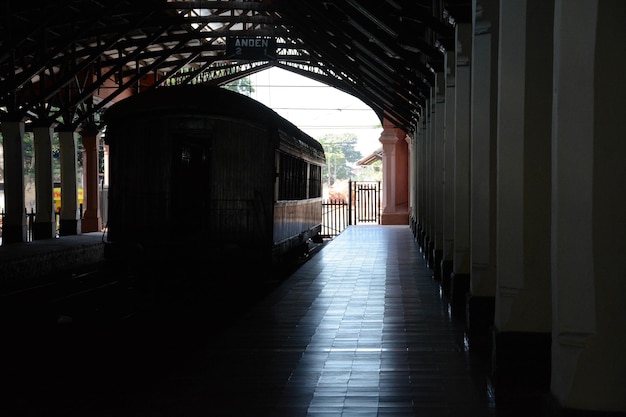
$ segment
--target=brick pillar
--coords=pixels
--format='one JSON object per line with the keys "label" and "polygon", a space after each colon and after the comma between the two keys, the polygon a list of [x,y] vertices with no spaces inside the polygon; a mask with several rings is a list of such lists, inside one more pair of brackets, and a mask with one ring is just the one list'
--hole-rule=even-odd
{"label": "brick pillar", "polygon": [[406,134],[400,129],[394,127],[385,119],[383,127],[384,130],[379,139],[383,146],[383,212],[381,216],[381,224],[392,225],[409,225],[408,202],[408,144],[406,140]]}
{"label": "brick pillar", "polygon": [[100,214],[98,189],[99,185],[98,168],[98,146],[100,135],[96,127],[92,126],[88,126],[81,131],[83,147],[83,162],[84,194],[85,200],[83,216],[81,223],[81,229],[83,233],[88,232],[96,232],[102,230],[102,219]]}

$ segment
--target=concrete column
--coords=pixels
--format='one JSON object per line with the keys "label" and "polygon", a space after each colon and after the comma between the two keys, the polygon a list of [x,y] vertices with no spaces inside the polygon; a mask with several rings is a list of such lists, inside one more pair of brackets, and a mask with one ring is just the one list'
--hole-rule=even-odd
{"label": "concrete column", "polygon": [[469,291],[470,267],[470,112],[470,104],[472,37],[473,33],[471,24],[461,23],[457,29],[457,37],[455,119],[456,123],[455,138],[455,173],[454,212],[454,246],[453,267],[450,282],[450,299],[451,313],[458,317],[465,317],[466,295]]}
{"label": "concrete column", "polygon": [[443,252],[443,225],[444,211],[443,206],[444,200],[443,196],[444,190],[443,177],[444,173],[445,149],[445,133],[446,109],[445,96],[446,88],[445,73],[437,73],[436,80],[436,84],[434,104],[433,135],[433,145],[432,149],[433,155],[433,220],[433,231],[432,258],[432,268],[434,276],[439,279],[441,275],[441,263]]}
{"label": "concrete column", "polygon": [[428,266],[432,268],[432,252],[434,237],[434,197],[433,186],[434,170],[433,166],[434,162],[433,157],[434,140],[433,129],[434,122],[436,117],[434,113],[435,101],[434,89],[431,89],[429,97],[427,101],[428,110],[425,118],[424,145],[424,176],[425,186],[424,201],[425,205],[424,216],[424,243],[423,252]]}
{"label": "concrete column", "polygon": [[420,174],[421,182],[420,186],[421,194],[421,219],[422,249],[423,251],[428,245],[428,226],[430,209],[429,204],[429,173],[428,169],[429,163],[428,142],[429,136],[429,111],[427,110],[430,106],[429,101],[427,101],[420,128],[420,141],[419,145],[420,155]]}
{"label": "concrete column", "polygon": [[550,322],[547,318],[551,315],[549,260],[550,246],[550,183],[550,145],[551,126],[550,117],[552,93],[552,54],[553,12],[554,4],[550,1],[500,1],[500,12],[497,159],[497,279],[492,358],[496,397],[539,397],[548,390],[550,369]]}
{"label": "concrete column", "polygon": [[410,226],[413,234],[417,239],[417,228],[419,213],[418,208],[419,202],[418,195],[419,189],[418,182],[419,180],[417,166],[417,147],[418,127],[416,124],[413,136],[409,137],[408,153],[409,169],[409,218]]}
{"label": "concrete column", "polygon": [[551,391],[561,407],[578,411],[578,415],[605,415],[610,412],[626,413],[626,304],[623,299],[626,292],[626,218],[625,214],[626,144],[623,137],[626,126],[626,108],[623,101],[626,94],[626,57],[620,50],[626,38],[626,29],[623,20],[626,15],[626,3],[619,1],[598,1],[574,2],[557,0],[555,10],[554,51],[554,88],[552,122],[552,265],[552,360]]}
{"label": "concrete column", "polygon": [[417,142],[416,146],[417,152],[416,159],[417,163],[418,181],[418,242],[423,252],[425,246],[426,234],[426,215],[427,207],[426,203],[427,199],[427,192],[426,188],[427,184],[426,179],[427,175],[426,168],[426,128],[426,120],[428,117],[426,114],[427,107],[425,107],[424,112],[418,123],[417,136]]}
{"label": "concrete column", "polygon": [[500,63],[499,74],[498,167],[498,199],[497,203],[498,223],[497,230],[498,248],[498,307],[496,323],[501,330],[508,320],[512,302],[523,287],[524,268],[523,259],[523,189],[524,119],[525,91],[523,87],[525,80],[524,68],[525,64],[526,0],[509,5],[501,5]]}
{"label": "concrete column", "polygon": [[103,175],[104,173],[103,180],[103,185],[108,187],[109,183],[109,147],[108,143],[103,145],[104,152],[103,167],[104,170]]}
{"label": "concrete column", "polygon": [[102,187],[104,194],[99,194],[100,202],[100,207],[103,224],[105,229],[108,222],[108,199],[109,177],[109,145],[104,143],[103,148],[103,182]]}
{"label": "concrete column", "polygon": [[414,195],[415,213],[414,225],[415,230],[414,233],[417,243],[421,248],[422,238],[422,181],[421,152],[421,143],[422,139],[421,134],[421,119],[424,115],[420,114],[419,120],[416,120],[416,125],[413,140],[413,145],[411,159],[413,166],[414,175],[412,177],[412,181],[414,181],[415,197]]}
{"label": "concrete column", "polygon": [[491,333],[494,317],[496,285],[495,230],[496,226],[495,195],[496,170],[495,165],[497,113],[497,78],[492,70],[497,62],[497,24],[495,25],[496,33],[494,37],[491,21],[498,18],[497,0],[475,0],[473,5],[474,25],[474,33],[472,50],[471,137],[471,272],[470,292],[467,301],[467,314],[466,321],[470,342],[475,346],[487,346]]}
{"label": "concrete column", "polygon": [[33,126],[35,161],[35,172],[36,214],[33,226],[33,239],[47,239],[56,237],[56,225],[54,199],[53,197],[54,189],[52,163],[52,143],[54,131],[54,126]]}
{"label": "concrete column", "polygon": [[78,203],[78,190],[77,183],[78,173],[77,169],[78,165],[77,160],[77,133],[70,131],[59,131],[59,138],[60,160],[61,186],[61,201],[59,227],[59,236],[76,235],[81,233],[80,220],[80,215]]}
{"label": "concrete column", "polygon": [[443,294],[449,297],[449,286],[452,269],[454,254],[454,202],[455,180],[454,148],[456,133],[456,121],[455,117],[456,97],[455,81],[456,65],[456,52],[447,52],[446,57],[447,69],[445,98],[446,114],[445,124],[444,147],[443,202],[443,249],[441,265],[441,281]]}
{"label": "concrete column", "polygon": [[23,146],[23,139],[25,130],[23,121],[16,122],[10,121],[8,122],[2,122],[0,126],[2,130],[4,157],[4,179],[5,215],[2,227],[2,244],[20,243],[27,241],[27,227],[25,209],[24,155]]}
{"label": "concrete column", "polygon": [[98,147],[100,138],[100,134],[95,127],[89,126],[80,131],[83,147],[83,182],[85,201],[85,206],[81,223],[81,228],[82,232],[91,232],[102,231],[102,222],[99,205]]}

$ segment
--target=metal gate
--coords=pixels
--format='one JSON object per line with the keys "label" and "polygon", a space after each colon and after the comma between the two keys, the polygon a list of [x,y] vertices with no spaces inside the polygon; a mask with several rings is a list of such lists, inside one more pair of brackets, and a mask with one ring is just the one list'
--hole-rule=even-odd
{"label": "metal gate", "polygon": [[369,182],[351,182],[354,198],[354,224],[372,223],[376,224],[380,224],[380,212],[381,208],[380,195],[380,182],[374,181]]}
{"label": "metal gate", "polygon": [[349,181],[349,187],[348,200],[327,200],[322,202],[322,210],[323,214],[321,235],[326,238],[332,238],[342,232],[348,225],[371,224],[379,224],[381,215],[381,183],[378,181],[361,181],[363,182]]}

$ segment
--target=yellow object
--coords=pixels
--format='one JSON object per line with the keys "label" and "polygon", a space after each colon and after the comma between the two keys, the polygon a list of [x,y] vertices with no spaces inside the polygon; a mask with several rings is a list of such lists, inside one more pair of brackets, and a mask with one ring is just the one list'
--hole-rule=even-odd
{"label": "yellow object", "polygon": [[[53,190],[53,197],[55,205],[55,211],[59,211],[61,204],[61,188],[56,186]],[[78,191],[78,205],[83,204],[84,198],[83,188],[79,188]]]}

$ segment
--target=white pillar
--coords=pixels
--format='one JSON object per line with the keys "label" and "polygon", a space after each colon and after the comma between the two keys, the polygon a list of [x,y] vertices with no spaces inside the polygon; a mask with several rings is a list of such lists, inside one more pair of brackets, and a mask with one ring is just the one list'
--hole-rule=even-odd
{"label": "white pillar", "polygon": [[419,215],[418,207],[419,201],[418,197],[419,185],[419,179],[417,165],[417,144],[418,130],[419,128],[417,122],[414,122],[414,131],[413,135],[409,137],[409,142],[408,149],[409,153],[408,157],[409,165],[409,216],[410,226],[415,237],[417,237],[417,227]]}
{"label": "white pillar", "polygon": [[626,304],[623,299],[626,292],[626,226],[625,215],[626,143],[623,136],[626,129],[625,82],[626,58],[620,50],[626,38],[626,31],[623,20],[626,15],[626,3],[619,1],[596,1],[576,2],[557,0],[555,10],[554,67],[554,91],[552,121],[552,264],[553,330],[551,390],[558,401],[564,408],[626,413]]}
{"label": "white pillar", "polygon": [[476,12],[473,43],[472,76],[471,171],[471,294],[476,295],[495,296],[495,252],[495,247],[491,245],[493,237],[490,232],[493,221],[495,225],[495,212],[492,212],[492,201],[495,197],[495,169],[492,162],[495,151],[495,137],[493,133],[495,100],[492,100],[492,81],[494,77],[491,72],[492,45],[491,38],[491,23],[483,19],[481,6]]}
{"label": "white pillar", "polygon": [[425,182],[424,205],[425,209],[424,213],[425,217],[424,225],[425,229],[424,244],[423,250],[428,266],[432,268],[432,247],[434,239],[434,194],[433,189],[434,167],[434,128],[436,117],[434,110],[435,106],[435,97],[434,88],[431,88],[427,104],[427,113],[425,119],[424,144],[424,178]]}
{"label": "white pillar", "polygon": [[440,270],[444,244],[443,239],[444,205],[444,181],[445,143],[446,106],[445,99],[446,87],[445,72],[437,73],[436,81],[434,113],[433,136],[433,239],[432,268],[436,278],[440,278],[441,274]]}
{"label": "white pillar", "polygon": [[472,25],[467,23],[458,24],[457,35],[457,44],[458,48],[456,60],[456,107],[455,154],[454,241],[454,252],[452,276],[450,284],[450,298],[452,314],[458,316],[465,316],[465,297],[469,290],[470,270],[470,127],[470,104],[472,40]]}
{"label": "white pillar", "polygon": [[495,323],[500,330],[506,330],[513,302],[524,284],[523,203],[524,136],[525,78],[524,68],[525,66],[526,0],[510,3],[501,1],[499,81],[498,92],[498,134],[497,221],[497,254],[498,288]]}
{"label": "white pillar", "polygon": [[446,293],[449,293],[449,287],[450,276],[452,272],[452,266],[454,255],[454,202],[455,180],[454,149],[455,151],[456,124],[455,113],[456,99],[455,81],[456,63],[455,52],[446,52],[446,59],[448,71],[446,78],[446,96],[445,101],[446,111],[444,145],[443,206],[443,249],[441,265],[441,283],[447,285],[448,287],[443,289]]}
{"label": "white pillar", "polygon": [[[495,230],[495,190],[496,172],[495,165],[496,137],[495,132],[497,109],[497,78],[492,71],[493,62],[497,62],[497,32],[497,4],[497,0],[474,0],[473,10],[474,20],[474,33],[472,50],[471,131],[471,271],[470,294],[467,307],[468,316],[466,321],[470,338],[474,341],[485,344],[490,336],[490,330],[493,320],[496,287]],[[496,20],[494,26],[491,19]]]}
{"label": "white pillar", "polygon": [[47,239],[56,237],[56,226],[55,211],[53,193],[52,146],[54,130],[54,126],[35,126],[33,128],[35,159],[35,172],[36,212],[35,221],[33,225],[33,239]]}
{"label": "white pillar", "polygon": [[552,5],[549,1],[541,2],[521,1],[515,3],[501,2],[498,133],[497,180],[497,292],[495,326],[500,331],[549,332],[551,327],[546,315],[550,314],[549,264],[546,256],[549,252],[549,222],[550,190],[546,180],[550,174],[550,122],[546,116],[550,111],[552,85],[550,63],[552,52],[551,44],[545,41],[553,32]]}
{"label": "white pillar", "polygon": [[4,177],[5,215],[2,227],[2,244],[19,243],[27,241],[27,228],[25,208],[24,157],[23,144],[23,140],[25,129],[23,121],[14,122],[10,121],[0,123],[2,131],[4,156]]}
{"label": "white pillar", "polygon": [[59,233],[61,236],[66,235],[75,235],[81,233],[80,224],[80,216],[78,202],[78,190],[77,186],[78,176],[77,169],[78,165],[77,160],[77,133],[72,131],[60,131],[59,136],[60,164],[61,182],[61,201],[59,227]]}
{"label": "white pillar", "polygon": [[549,229],[550,193],[550,118],[552,90],[552,72],[550,63],[552,58],[551,38],[553,31],[553,4],[550,0],[539,1],[500,2],[499,42],[497,168],[497,273],[493,346],[496,392],[506,390],[519,394],[539,396],[549,391],[551,323],[549,319],[551,313],[549,259],[550,247]]}
{"label": "white pillar", "polygon": [[420,246],[424,249],[426,234],[427,210],[428,212],[427,200],[427,156],[426,152],[428,108],[428,102],[426,104],[419,122],[417,138],[417,167],[419,179],[419,186],[418,190],[419,194],[419,240]]}

